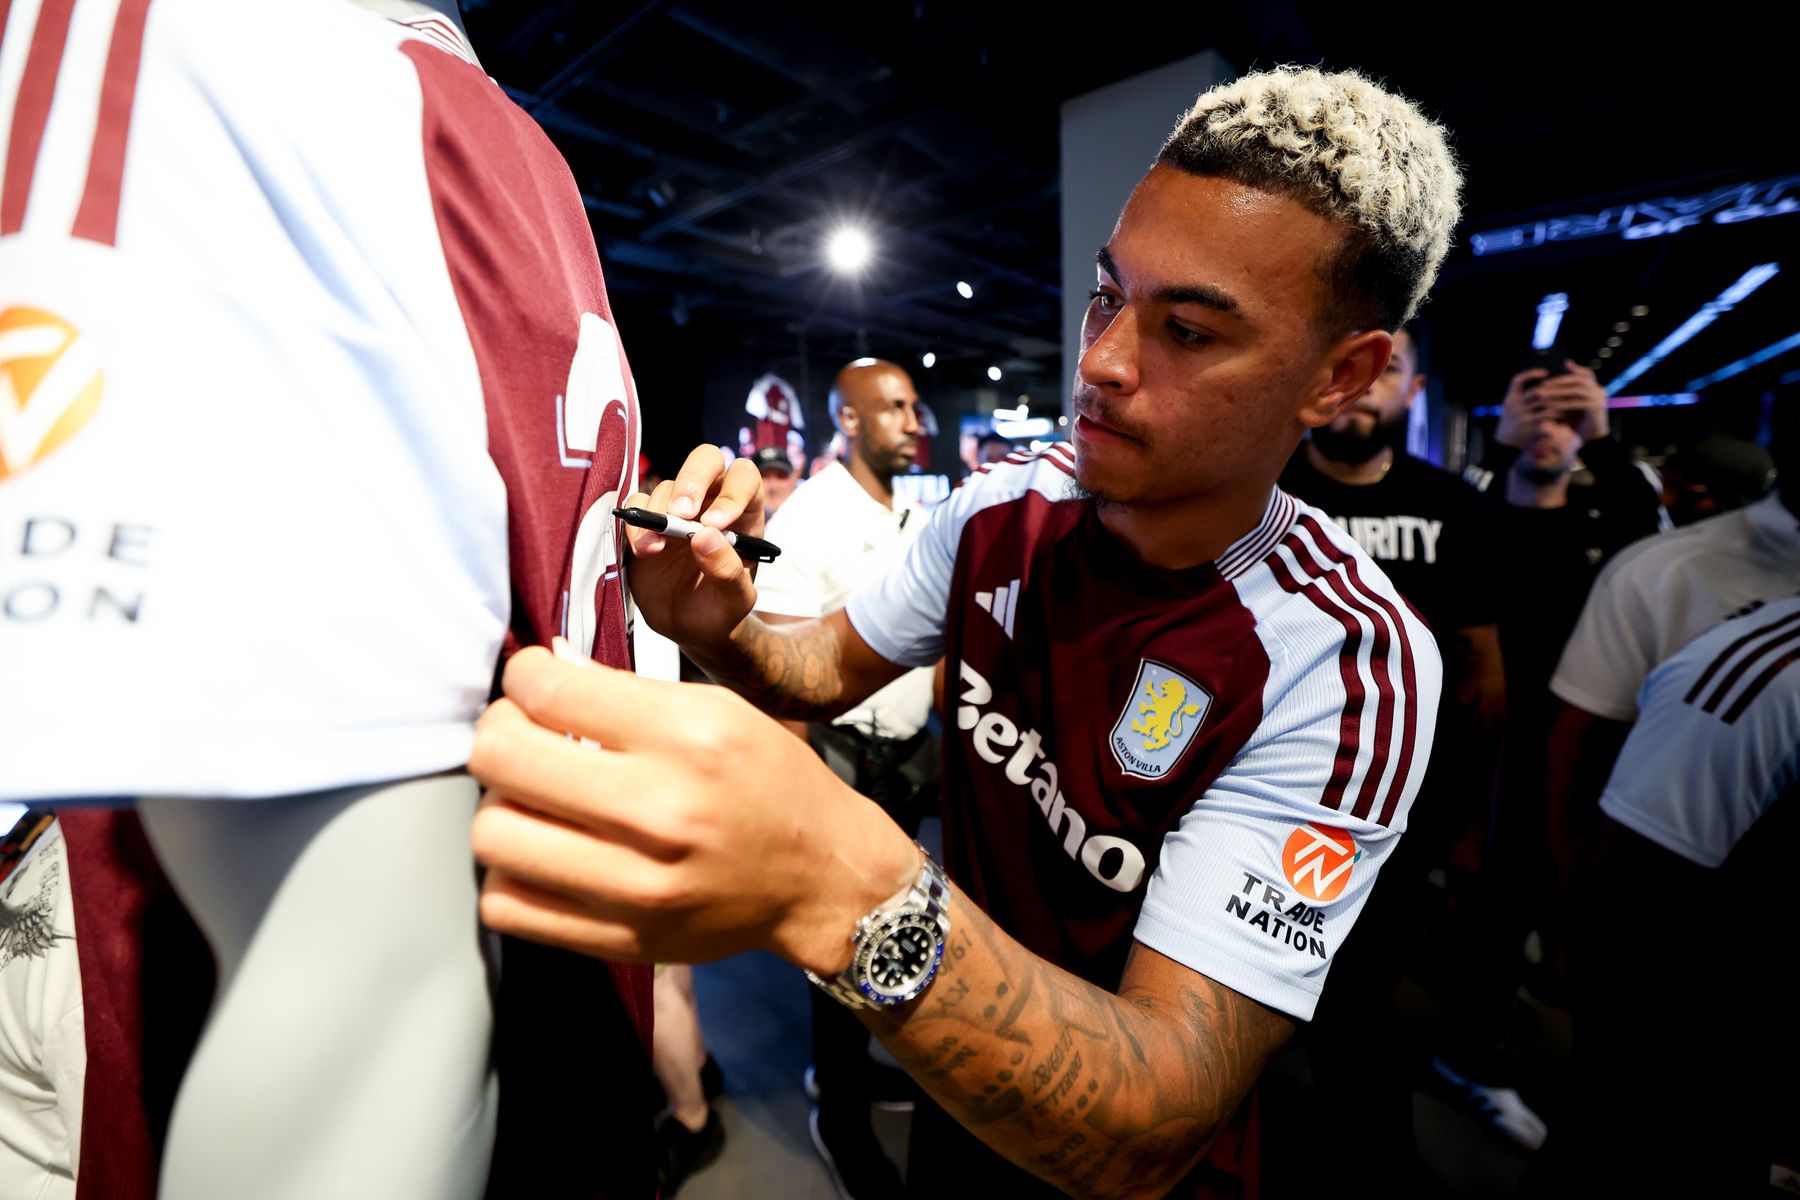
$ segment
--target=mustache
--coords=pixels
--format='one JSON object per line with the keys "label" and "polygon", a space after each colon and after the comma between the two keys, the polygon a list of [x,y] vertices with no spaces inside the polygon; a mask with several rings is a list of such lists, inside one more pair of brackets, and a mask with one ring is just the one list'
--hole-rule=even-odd
{"label": "mustache", "polygon": [[1077,390],[1072,397],[1071,403],[1077,415],[1146,444],[1150,441],[1147,431],[1134,423],[1117,416],[1114,410],[1106,404],[1100,394],[1084,390]]}

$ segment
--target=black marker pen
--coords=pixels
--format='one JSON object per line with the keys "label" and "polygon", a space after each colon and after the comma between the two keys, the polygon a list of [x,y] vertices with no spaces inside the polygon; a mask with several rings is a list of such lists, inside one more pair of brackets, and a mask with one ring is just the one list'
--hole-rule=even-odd
{"label": "black marker pen", "polygon": [[[667,535],[684,537],[689,539],[706,527],[696,522],[671,515],[638,508],[615,508],[614,515],[625,523]],[[780,548],[772,543],[762,539],[729,531],[720,531],[726,540],[744,560],[752,562],[772,562],[781,552]]]}

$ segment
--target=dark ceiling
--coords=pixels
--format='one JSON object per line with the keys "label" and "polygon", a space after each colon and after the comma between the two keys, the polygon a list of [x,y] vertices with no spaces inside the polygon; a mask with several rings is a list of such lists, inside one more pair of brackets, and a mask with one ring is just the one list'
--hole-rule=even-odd
{"label": "dark ceiling", "polygon": [[[939,355],[942,381],[1000,362],[1050,383],[1059,372],[1058,106],[1066,99],[1207,48],[1241,68],[1293,61],[1358,67],[1409,94],[1450,127],[1468,175],[1466,221],[1432,306],[1434,367],[1455,403],[1489,404],[1525,355],[1538,299],[1551,290],[1571,296],[1563,344],[1585,362],[1613,335],[1622,341],[1600,373],[1607,379],[1759,262],[1779,262],[1785,271],[1631,389],[1666,392],[1800,328],[1800,215],[1694,228],[1640,243],[1614,235],[1477,259],[1469,235],[1537,216],[1598,212],[1610,202],[1686,194],[1800,170],[1788,75],[1759,68],[1760,44],[1778,45],[1774,7],[1733,6],[1734,17],[1657,29],[1647,6],[1590,17],[1519,6],[1451,7],[1379,21],[1370,6],[1263,3],[1173,6],[948,5],[937,0],[748,4],[708,0],[641,3],[464,1],[466,24],[483,64],[563,149],[586,200],[614,301],[638,323],[626,337],[663,337],[645,324],[705,332],[705,343],[746,356],[791,354],[803,334],[820,357]],[[858,284],[844,284],[821,265],[825,234],[851,216],[869,225],[880,255]],[[1760,385],[1800,365],[1800,352],[1738,377],[1733,386]],[[973,301],[956,294],[958,279],[976,285]]]}

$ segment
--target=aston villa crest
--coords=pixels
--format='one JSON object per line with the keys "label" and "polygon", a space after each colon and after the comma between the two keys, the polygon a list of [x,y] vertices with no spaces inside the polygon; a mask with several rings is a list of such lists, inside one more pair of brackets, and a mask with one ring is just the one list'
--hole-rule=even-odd
{"label": "aston villa crest", "polygon": [[1109,737],[1109,746],[1124,773],[1146,779],[1158,779],[1172,771],[1209,711],[1213,697],[1198,683],[1161,663],[1143,659],[1132,692]]}

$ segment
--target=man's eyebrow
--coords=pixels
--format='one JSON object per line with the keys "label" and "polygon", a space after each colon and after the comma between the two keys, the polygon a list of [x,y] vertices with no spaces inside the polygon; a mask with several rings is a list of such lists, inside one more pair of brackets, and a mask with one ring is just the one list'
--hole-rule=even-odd
{"label": "man's eyebrow", "polygon": [[[1196,284],[1192,285],[1171,285],[1158,288],[1151,293],[1151,300],[1166,304],[1196,304],[1226,315],[1242,318],[1241,306],[1235,297],[1222,289],[1212,285]],[[1095,259],[1099,267],[1115,280],[1120,279],[1120,274],[1109,249],[1102,246]]]}

